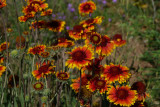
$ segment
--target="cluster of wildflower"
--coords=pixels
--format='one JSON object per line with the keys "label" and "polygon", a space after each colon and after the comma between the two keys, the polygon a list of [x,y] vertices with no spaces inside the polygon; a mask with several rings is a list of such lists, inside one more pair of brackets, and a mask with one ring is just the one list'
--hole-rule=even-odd
{"label": "cluster of wildflower", "polygon": [[[143,101],[146,97],[147,96],[145,86],[142,82],[138,82],[134,83],[131,88],[129,85],[123,85],[128,83],[129,78],[131,77],[131,72],[130,74],[129,70],[130,69],[125,66],[119,64],[115,64],[111,63],[108,65],[103,66],[101,62],[106,57],[111,54],[113,50],[117,47],[123,46],[126,42],[126,41],[122,39],[122,35],[118,34],[115,34],[112,39],[107,35],[102,35],[96,31],[95,26],[96,28],[96,24],[101,24],[103,19],[103,17],[102,16],[98,16],[94,18],[89,18],[86,20],[81,21],[79,25],[75,25],[72,30],[68,31],[69,36],[76,41],[81,39],[81,45],[83,44],[84,46],[78,46],[74,47],[71,52],[67,52],[69,53],[69,57],[66,62],[66,66],[70,68],[78,68],[82,74],[80,72],[80,77],[76,78],[78,79],[73,79],[72,82],[71,86],[74,91],[80,95],[79,100],[81,105],[88,107],[90,107],[90,103],[92,95],[98,92],[101,94],[105,94],[106,92],[107,98],[108,100],[116,105],[123,106],[135,106],[133,105],[140,101],[142,103],[137,103],[143,105]],[[79,13],[83,15],[86,15],[92,13],[95,9],[96,11],[96,5],[91,1],[87,1],[82,3],[79,5]]]}

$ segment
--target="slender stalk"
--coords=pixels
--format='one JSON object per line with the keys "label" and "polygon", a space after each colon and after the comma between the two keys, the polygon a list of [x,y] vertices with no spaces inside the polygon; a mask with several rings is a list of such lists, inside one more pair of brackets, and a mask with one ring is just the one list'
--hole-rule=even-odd
{"label": "slender stalk", "polygon": [[154,0],[151,0],[153,8],[153,12],[154,10],[153,15],[153,20],[155,23],[156,13],[156,9]]}
{"label": "slender stalk", "polygon": [[[3,27],[5,34],[6,48],[7,57],[6,58],[6,65],[7,66],[9,61],[8,48],[8,41],[6,29],[6,23],[4,18],[2,14],[1,14],[1,10],[0,12],[0,16],[1,16],[3,21],[2,20],[3,24]],[[3,90],[4,91],[5,86],[6,88],[7,80],[7,72],[8,68],[6,67],[5,77],[4,85]],[[3,102],[4,92],[2,92],[1,103],[2,105]]]}

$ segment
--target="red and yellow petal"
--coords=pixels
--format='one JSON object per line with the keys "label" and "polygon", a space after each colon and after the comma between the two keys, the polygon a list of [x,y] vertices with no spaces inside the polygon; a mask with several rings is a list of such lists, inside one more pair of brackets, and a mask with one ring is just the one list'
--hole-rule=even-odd
{"label": "red and yellow petal", "polygon": [[[0,52],[1,52],[7,49],[8,48],[9,48],[10,43],[8,43],[4,42],[0,44]],[[8,47],[7,48],[7,46],[8,46]]]}
{"label": "red and yellow petal", "polygon": [[62,72],[58,72],[57,71],[56,76],[59,80],[68,80],[70,75],[69,74],[69,73],[62,71],[64,72],[60,71]]}
{"label": "red and yellow petal", "polygon": [[40,54],[40,53],[45,51],[46,46],[44,45],[36,45],[38,46],[30,47],[28,50],[28,54],[32,54],[35,55],[38,54],[36,55]]}
{"label": "red and yellow petal", "polygon": [[2,8],[6,6],[7,4],[6,5],[6,0],[0,0],[0,8]]}
{"label": "red and yellow petal", "polygon": [[109,99],[109,101],[114,103],[115,105],[119,104],[121,106],[130,106],[134,104],[137,98],[137,94],[136,91],[132,90],[131,91],[129,86],[120,86],[122,87],[117,86],[116,88],[112,86],[108,91],[107,94],[107,96],[108,94],[107,99]]}
{"label": "red and yellow petal", "polygon": [[6,67],[2,65],[0,65],[0,66],[0,78],[2,75],[4,71],[5,73]]}

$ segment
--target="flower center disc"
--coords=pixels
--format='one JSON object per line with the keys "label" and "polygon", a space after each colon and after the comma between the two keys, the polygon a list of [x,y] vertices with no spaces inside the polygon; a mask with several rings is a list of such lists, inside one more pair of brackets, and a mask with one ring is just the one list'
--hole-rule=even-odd
{"label": "flower center disc", "polygon": [[128,97],[128,95],[129,95],[127,90],[121,89],[117,90],[117,94],[116,92],[118,98],[122,99],[126,99],[124,98]]}
{"label": "flower center disc", "polygon": [[4,50],[5,50],[7,46],[6,45],[8,44],[4,44],[0,47]]}
{"label": "flower center disc", "polygon": [[34,86],[37,88],[41,88],[43,86],[39,83]]}
{"label": "flower center disc", "polygon": [[84,6],[84,10],[89,10],[90,8],[90,6],[91,5],[87,4]]}
{"label": "flower center disc", "polygon": [[72,58],[75,60],[80,61],[85,59],[86,57],[85,53],[82,51],[78,51],[74,53],[73,52]]}
{"label": "flower center disc", "polygon": [[114,76],[120,74],[121,73],[121,69],[120,68],[115,66],[116,67],[111,67],[110,69],[110,73]]}
{"label": "flower center disc", "polygon": [[66,77],[65,73],[61,73],[60,76],[61,77],[63,78]]}
{"label": "flower center disc", "polygon": [[104,88],[105,86],[105,81],[101,80],[99,80],[95,82],[96,87],[100,89],[100,88]]}
{"label": "flower center disc", "polygon": [[49,65],[44,65],[42,66],[37,70],[41,73],[46,73],[48,71],[49,67]]}

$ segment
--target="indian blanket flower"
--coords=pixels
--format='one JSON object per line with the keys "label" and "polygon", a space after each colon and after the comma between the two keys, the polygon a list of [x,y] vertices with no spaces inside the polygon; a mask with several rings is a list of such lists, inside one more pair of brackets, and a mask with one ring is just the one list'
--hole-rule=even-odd
{"label": "indian blanket flower", "polygon": [[0,56],[0,63],[1,65],[4,61],[4,57],[2,56]]}
{"label": "indian blanket flower", "polygon": [[36,45],[38,46],[30,47],[28,50],[28,54],[38,55],[39,54],[42,52],[44,52],[46,47],[45,45]]}
{"label": "indian blanket flower", "polygon": [[146,93],[146,87],[144,83],[140,81],[136,82],[131,86],[132,91],[133,90],[136,90],[138,94],[138,100],[140,101],[144,101],[147,96],[148,96],[150,95]]}
{"label": "indian blanket flower", "polygon": [[32,28],[35,29],[37,28],[40,29],[46,28],[46,22],[42,20],[39,21],[37,22],[38,21],[32,22],[32,26],[31,24],[30,29]]}
{"label": "indian blanket flower", "polygon": [[58,44],[56,44],[60,47],[70,47],[74,45],[74,42],[70,40],[68,40],[65,38],[58,38]]}
{"label": "indian blanket flower", "polygon": [[13,88],[14,86],[18,87],[19,85],[19,76],[15,75],[10,75],[8,79],[8,86],[9,88]]}
{"label": "indian blanket flower", "polygon": [[7,28],[7,31],[8,33],[13,32],[13,29],[9,28]]}
{"label": "indian blanket flower", "polygon": [[0,8],[2,8],[6,6],[7,4],[6,5],[6,0],[0,0]]}
{"label": "indian blanket flower", "polygon": [[105,18],[102,16],[98,16],[95,18],[90,18],[86,20],[81,21],[80,24],[81,25],[85,28],[95,24],[101,24],[103,19]]}
{"label": "indian blanket flower", "polygon": [[101,40],[101,35],[99,33],[95,32],[91,32],[88,36],[88,40],[87,38],[85,42],[86,42],[86,44],[92,43],[95,47],[96,46],[101,43],[102,39]]}
{"label": "indian blanket flower", "polygon": [[47,75],[53,73],[54,70],[52,69],[56,66],[51,66],[50,64],[46,64],[44,63],[43,65],[38,68],[38,70],[36,70],[32,71],[32,74],[38,81],[42,76],[43,78]]}
{"label": "indian blanket flower", "polygon": [[79,13],[83,15],[83,14],[87,14],[92,13],[94,13],[92,12],[96,10],[96,6],[94,2],[90,1],[86,1],[88,2],[84,2],[79,5]]}
{"label": "indian blanket flower", "polygon": [[20,49],[18,48],[24,48],[25,47],[25,43],[26,41],[24,37],[22,36],[17,36],[16,39],[16,48]]}
{"label": "indian blanket flower", "polygon": [[64,72],[60,71],[62,72],[58,72],[57,71],[56,76],[59,80],[68,80],[70,75],[69,74],[69,73],[62,71]]}
{"label": "indian blanket flower", "polygon": [[85,46],[83,47],[76,47],[72,50],[73,51],[68,54],[70,54],[70,58],[67,60],[66,65],[67,66],[70,68],[74,68],[77,67],[78,69],[82,69],[81,68],[88,65],[94,57],[92,56],[94,55],[92,51],[92,50]]}
{"label": "indian blanket flower", "polygon": [[79,25],[75,25],[73,28],[73,30],[69,30],[68,32],[70,37],[76,40],[82,39],[86,39],[86,33],[85,35],[83,26]]}
{"label": "indian blanket flower", "polygon": [[126,40],[122,40],[122,35],[118,34],[115,34],[113,37],[114,44],[117,46],[121,46],[125,44],[126,44]]}
{"label": "indian blanket flower", "polygon": [[110,38],[106,35],[105,35],[101,37],[102,40],[100,44],[96,46],[96,51],[99,55],[103,56],[107,56],[107,55],[111,54],[111,53],[115,47],[114,42],[110,40]]}
{"label": "indian blanket flower", "polygon": [[53,20],[49,22],[48,21],[46,25],[48,29],[54,32],[60,32],[64,29],[65,23],[64,21],[58,20]]}
{"label": "indian blanket flower", "polygon": [[109,99],[109,101],[114,103],[116,105],[120,104],[118,105],[122,106],[130,106],[134,104],[137,98],[136,94],[137,94],[135,90],[131,90],[129,86],[124,86],[118,87],[120,86],[113,87],[113,86],[108,90],[107,94],[107,96],[108,94],[107,99]]}
{"label": "indian blanket flower", "polygon": [[30,13],[28,14],[27,14],[23,16],[18,17],[18,20],[21,22],[25,22],[30,19],[34,17],[35,15],[35,13]]}
{"label": "indian blanket flower", "polygon": [[44,88],[44,84],[41,82],[36,82],[33,86],[34,89],[38,91],[43,89]]}
{"label": "indian blanket flower", "polygon": [[103,71],[103,76],[106,77],[109,82],[114,82],[118,81],[119,83],[123,83],[127,81],[127,79],[132,75],[129,73],[129,69],[125,66],[119,65],[115,65],[111,63],[110,65],[105,65],[104,72]]}
{"label": "indian blanket flower", "polygon": [[50,53],[48,52],[43,52],[39,55],[42,56],[44,58],[45,58],[49,57]]}
{"label": "indian blanket flower", "polygon": [[100,78],[96,77],[90,81],[89,82],[87,86],[86,85],[87,89],[88,89],[92,92],[96,91],[97,89],[101,94],[105,93],[106,90],[107,92],[108,88],[109,86],[110,88],[109,83],[106,79],[105,81],[105,78]]}
{"label": "indian blanket flower", "polygon": [[5,73],[6,67],[2,65],[0,65],[0,66],[0,78],[2,75],[4,71]]}
{"label": "indian blanket flower", "polygon": [[[78,93],[80,88],[80,77],[76,79],[72,79],[72,82],[74,82],[70,85],[75,92]],[[81,87],[86,86],[89,81],[90,80],[92,76],[84,73],[82,73],[81,80]]]}
{"label": "indian blanket flower", "polygon": [[28,5],[31,6],[37,6],[39,11],[41,11],[47,8],[48,8],[48,4],[43,2],[45,2],[45,0],[32,0],[28,2]]}
{"label": "indian blanket flower", "polygon": [[46,11],[42,11],[41,14],[41,16],[47,16],[52,15],[53,10],[51,9],[47,9]]}
{"label": "indian blanket flower", "polygon": [[[9,45],[11,44],[4,42],[0,44],[0,52],[1,52],[7,49],[8,48],[9,48]],[[7,46],[8,46],[8,47],[7,47]]]}

